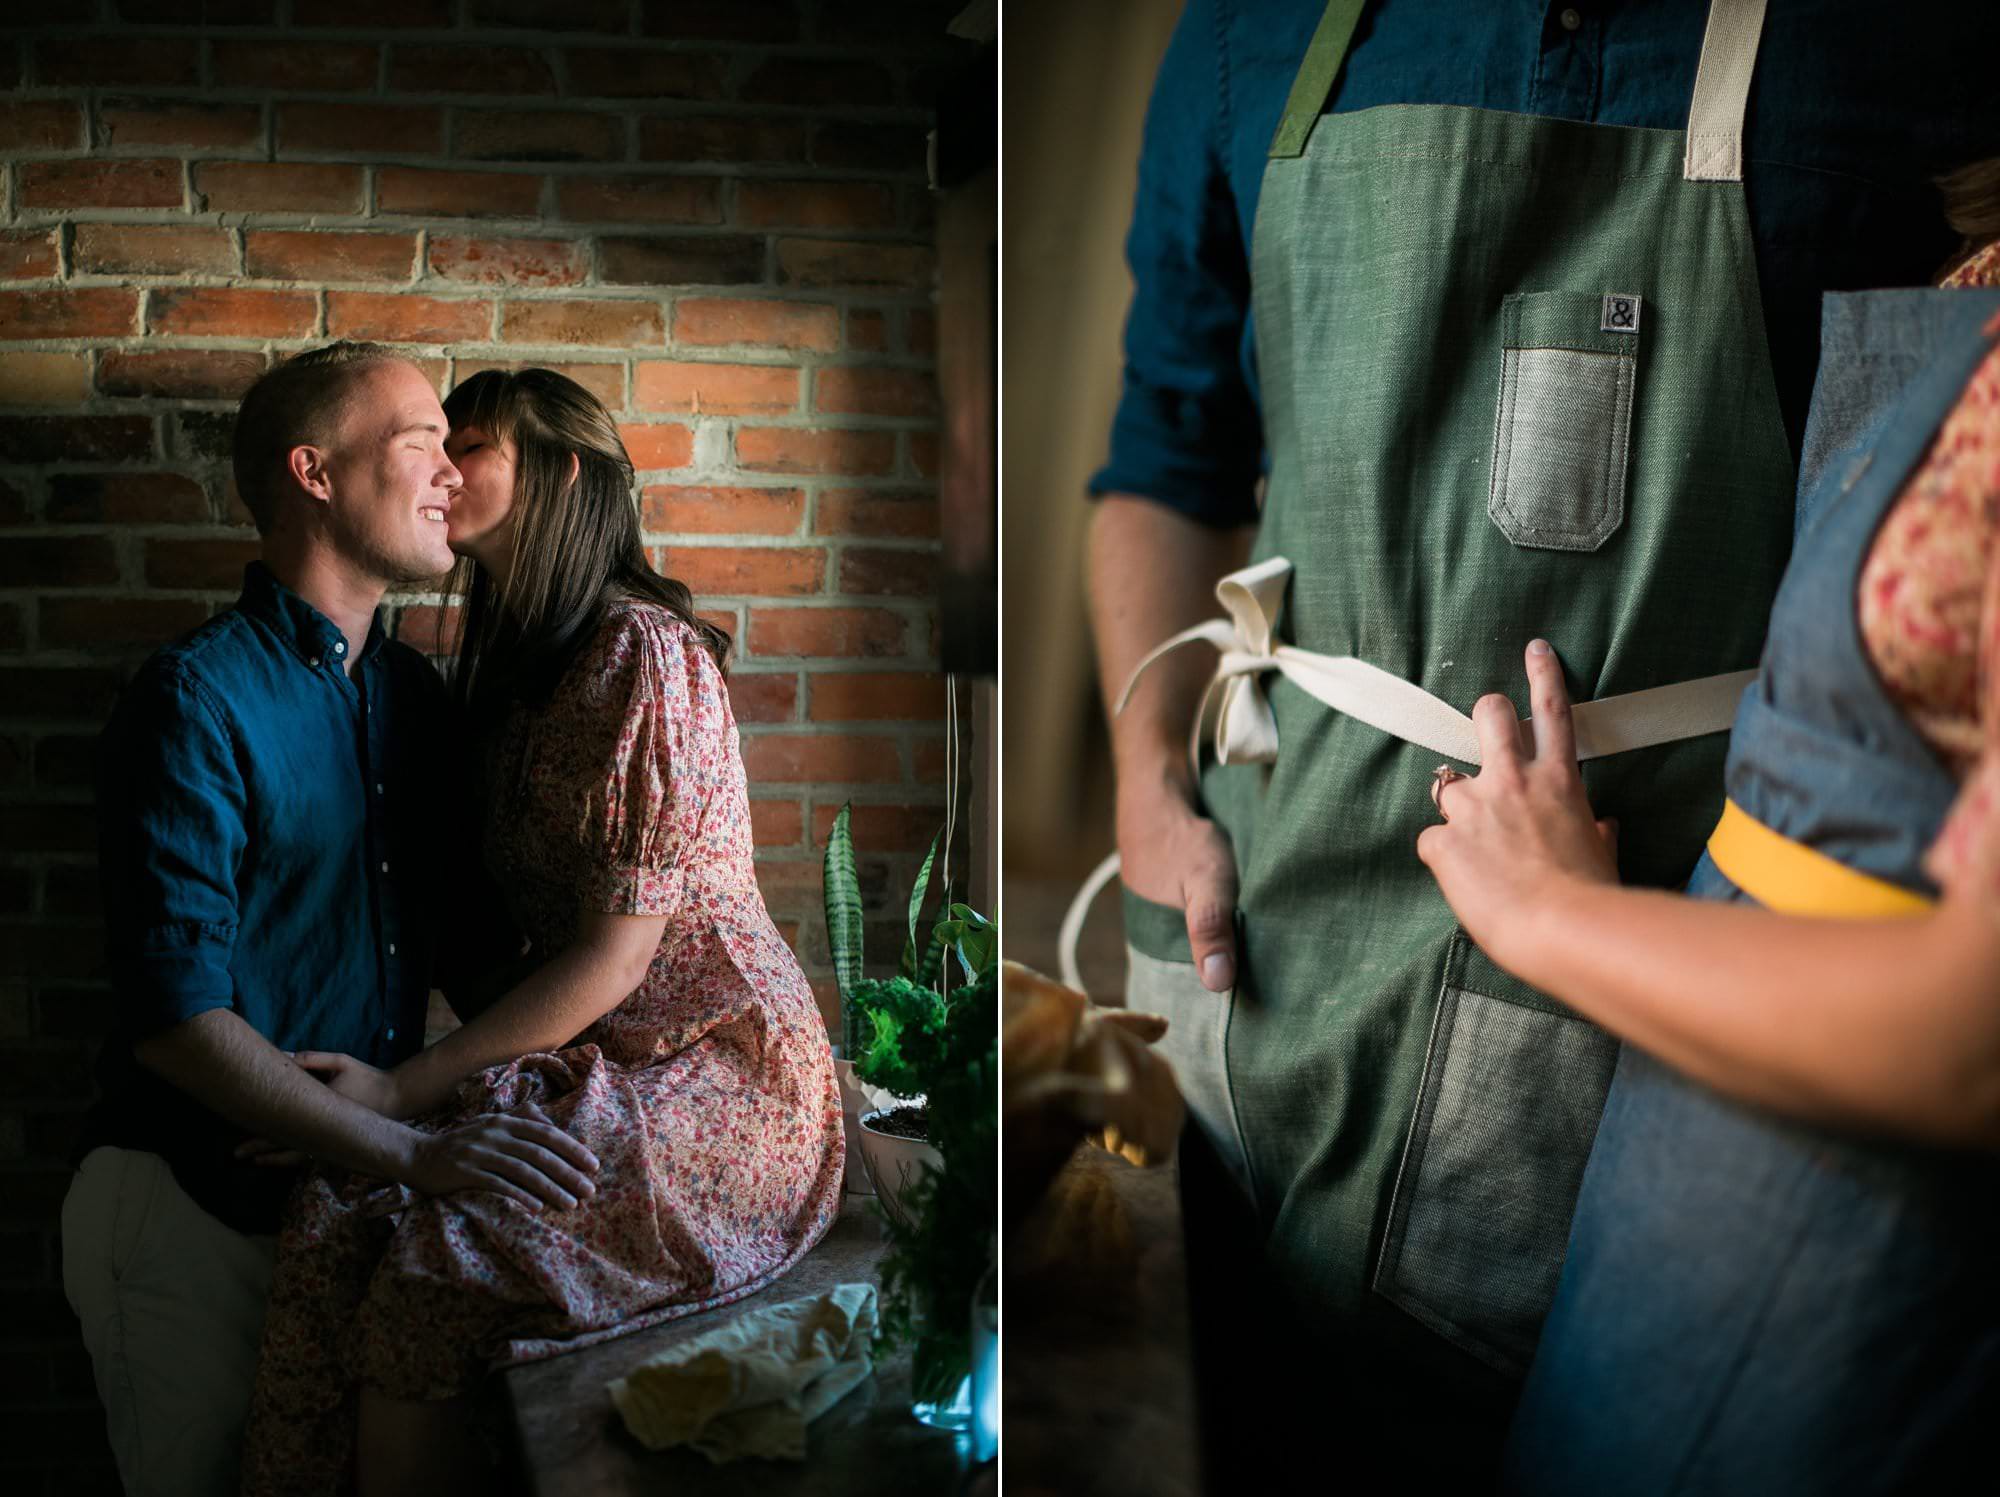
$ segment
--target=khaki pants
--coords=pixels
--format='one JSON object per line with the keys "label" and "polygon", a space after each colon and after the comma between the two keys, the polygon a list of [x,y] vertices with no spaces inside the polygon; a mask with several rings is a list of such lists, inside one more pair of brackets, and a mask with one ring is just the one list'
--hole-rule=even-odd
{"label": "khaki pants", "polygon": [[86,1156],[64,1202],[61,1218],[65,1293],[81,1322],[120,1475],[130,1497],[199,1497],[237,1492],[238,1446],[250,1400],[275,1256],[275,1237],[246,1237],[222,1225],[182,1192],[164,1160],[152,1154],[102,1146]]}

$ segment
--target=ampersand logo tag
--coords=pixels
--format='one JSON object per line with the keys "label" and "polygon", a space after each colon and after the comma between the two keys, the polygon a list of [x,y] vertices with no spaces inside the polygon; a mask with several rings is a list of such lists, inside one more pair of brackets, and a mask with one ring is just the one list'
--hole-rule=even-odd
{"label": "ampersand logo tag", "polygon": [[1640,296],[1624,293],[1606,293],[1603,298],[1601,324],[1601,331],[1607,332],[1636,334],[1639,329],[1641,302]]}

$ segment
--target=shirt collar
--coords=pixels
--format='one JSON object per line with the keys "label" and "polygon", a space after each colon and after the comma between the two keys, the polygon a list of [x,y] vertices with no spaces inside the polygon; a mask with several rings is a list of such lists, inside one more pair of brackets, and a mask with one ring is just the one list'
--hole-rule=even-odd
{"label": "shirt collar", "polygon": [[[326,662],[340,663],[348,645],[340,628],[303,598],[280,581],[262,561],[251,561],[245,568],[244,587],[237,606],[241,611],[266,623],[292,651],[308,664],[316,667]],[[360,654],[360,664],[367,664],[379,654],[386,637],[379,608],[372,618],[369,634]]]}

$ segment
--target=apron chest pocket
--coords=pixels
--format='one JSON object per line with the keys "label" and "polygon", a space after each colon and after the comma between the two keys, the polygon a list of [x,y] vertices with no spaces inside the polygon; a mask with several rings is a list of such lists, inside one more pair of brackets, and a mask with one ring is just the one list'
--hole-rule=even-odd
{"label": "apron chest pocket", "polygon": [[1527,548],[1590,552],[1599,549],[1623,523],[1629,438],[1644,306],[1639,295],[1620,293],[1536,292],[1506,295],[1502,308],[1502,363],[1487,509],[1495,524],[1514,545]]}

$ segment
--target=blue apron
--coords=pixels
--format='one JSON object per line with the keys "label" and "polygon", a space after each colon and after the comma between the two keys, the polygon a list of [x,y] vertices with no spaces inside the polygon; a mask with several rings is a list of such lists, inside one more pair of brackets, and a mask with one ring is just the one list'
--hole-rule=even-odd
{"label": "blue apron", "polygon": [[[1756,1493],[1759,1497],[1944,1491],[1966,1461],[2000,1485],[2000,1159],[1863,1139],[1791,1122],[1711,1093],[1628,1047],[1622,1054],[1584,1178],[1562,1279],[1524,1389],[1506,1455],[1507,1490],[1530,1494]],[[1955,780],[1884,691],[1863,649],[1855,601],[1860,571],[1882,520],[1993,342],[1981,328],[2000,308],[2000,291],[1917,290],[1829,295],[1800,488],[1800,542],[1775,604],[1758,680],[1744,696],[1725,769],[1729,798],[1763,825],[1850,868],[1919,895],[1936,896],[1920,862],[1958,793]],[[1688,893],[1722,901],[1748,898],[1704,855]]]}

